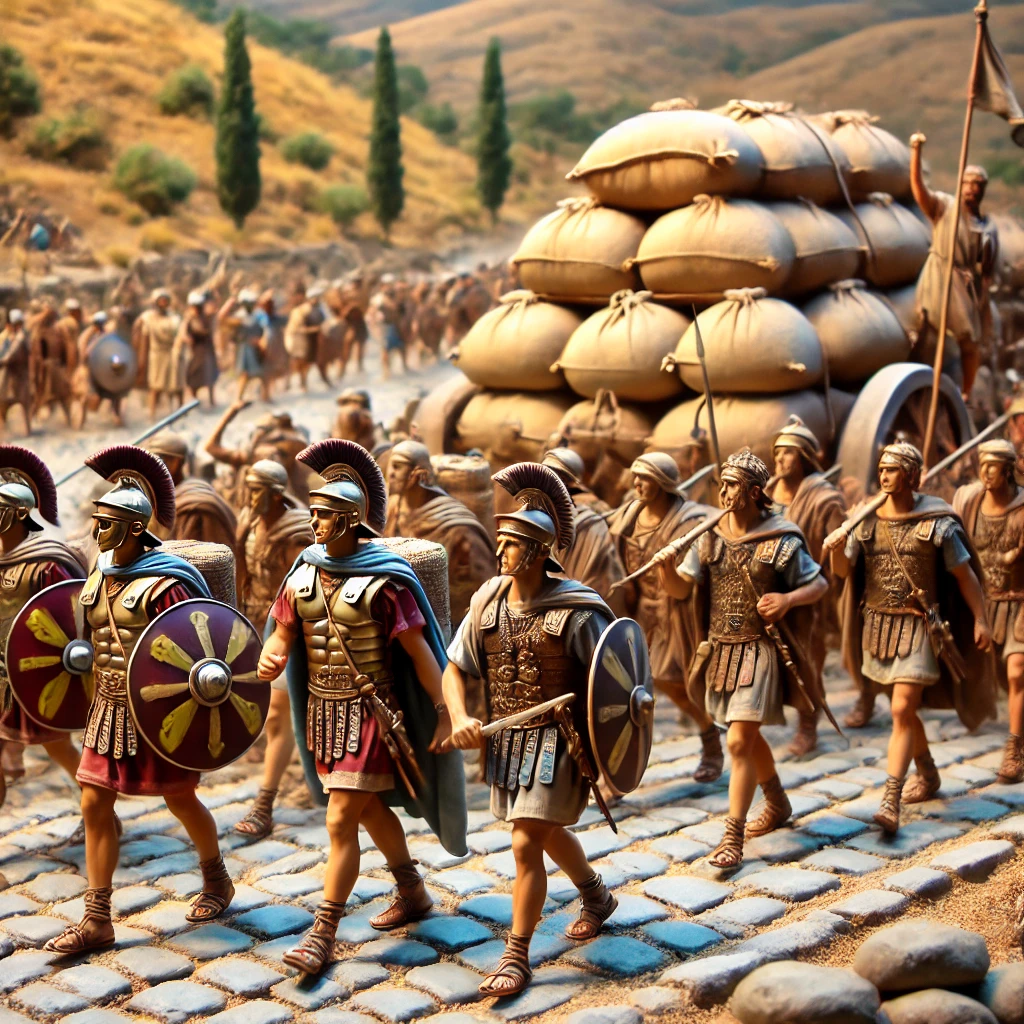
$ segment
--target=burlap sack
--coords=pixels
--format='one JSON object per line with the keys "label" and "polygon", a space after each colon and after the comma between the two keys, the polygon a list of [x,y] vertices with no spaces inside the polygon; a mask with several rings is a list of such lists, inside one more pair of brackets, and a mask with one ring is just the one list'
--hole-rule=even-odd
{"label": "burlap sack", "polygon": [[698,110],[672,109],[644,113],[628,119],[608,130],[592,143],[566,179],[583,181],[592,194],[604,204],[628,210],[670,210],[690,203],[698,194],[747,195],[755,192],[762,174],[762,157],[756,145],[744,129],[726,117]]}
{"label": "burlap sack", "polygon": [[[743,289],[726,293],[726,299],[697,315],[703,341],[709,380],[713,392],[746,393],[786,392],[814,386],[823,380],[823,363],[821,349],[815,330],[800,310],[783,300],[767,298],[762,289]],[[676,369],[686,387],[698,392],[703,392],[702,372],[697,354],[696,329],[692,324],[681,339],[673,355],[667,356],[663,365],[668,373]]]}
{"label": "burlap sack", "polygon": [[[748,446],[771,467],[773,463],[772,450],[773,439],[791,414],[798,415],[814,432],[822,445],[830,446],[829,418],[823,394],[805,390],[787,394],[749,396],[715,395],[714,412],[722,457]],[[687,445],[695,425],[706,431],[708,427],[707,411],[702,396],[680,404],[658,422],[648,442],[651,449],[672,453]]]}
{"label": "burlap sack", "polygon": [[916,283],[880,293],[893,310],[909,340],[912,345],[916,343],[918,318],[916,302]]}
{"label": "burlap sack", "polygon": [[910,196],[910,148],[895,136],[877,125],[878,118],[862,110],[840,110],[819,115],[812,120],[822,125],[845,155],[850,167],[847,180],[850,192],[855,201],[866,198],[872,192],[885,192],[902,199]]}
{"label": "burlap sack", "polygon": [[459,417],[468,403],[482,389],[458,373],[444,381],[421,399],[412,418],[420,437],[432,454],[439,454],[453,450],[456,438],[456,426]]}
{"label": "burlap sack", "polygon": [[855,234],[841,219],[807,199],[791,202],[779,202],[766,205],[788,231],[795,245],[796,257],[791,272],[784,285],[782,292],[786,297],[807,295],[837,281],[851,277],[860,265],[861,251]]}
{"label": "burlap sack", "polygon": [[214,599],[237,608],[236,583],[236,570],[234,554],[226,545],[185,539],[182,540],[165,540],[160,548],[164,552],[184,559],[200,572],[207,584]]}
{"label": "burlap sack", "polygon": [[602,305],[616,292],[639,285],[638,271],[625,263],[634,257],[647,227],[644,221],[627,213],[602,206],[592,198],[581,197],[560,201],[557,210],[541,219],[526,233],[512,261],[518,268],[521,285],[542,297],[553,301]]}
{"label": "burlap sack", "polygon": [[650,292],[625,290],[614,294],[608,307],[591,315],[573,333],[552,370],[563,373],[569,386],[580,395],[593,398],[600,388],[611,390],[621,399],[649,402],[659,401],[680,393],[683,387],[678,379],[661,372],[662,359],[675,349],[680,337],[690,324],[690,319],[678,312],[655,302]]}
{"label": "burlap sack", "polygon": [[578,402],[567,411],[555,431],[568,447],[578,452],[588,466],[596,465],[601,455],[607,453],[624,466],[630,465],[645,449],[646,439],[651,433],[658,416],[656,408],[619,403],[614,396],[602,392],[592,401]]}
{"label": "burlap sack", "polygon": [[448,561],[446,549],[441,545],[421,538],[377,538],[370,542],[386,548],[408,561],[422,586],[445,639],[451,640],[451,624],[448,573]]}
{"label": "burlap sack", "polygon": [[890,194],[872,193],[866,202],[855,205],[857,219],[847,210],[838,212],[838,216],[854,231],[862,245],[861,267],[857,274],[879,289],[888,289],[915,281],[919,275],[927,257],[930,245],[930,234],[924,224],[905,207],[896,202]]}
{"label": "burlap sack", "polygon": [[577,401],[577,397],[568,391],[537,393],[484,391],[473,398],[464,409],[456,428],[456,448],[463,453],[478,448],[489,463],[493,472],[519,461],[538,461],[566,411]]}
{"label": "burlap sack", "polygon": [[490,533],[494,533],[494,499],[490,465],[483,457],[475,455],[442,454],[431,456],[431,462],[435,477],[440,487],[467,506]]}
{"label": "burlap sack", "polygon": [[449,357],[469,379],[480,386],[497,390],[554,391],[564,388],[563,376],[552,367],[572,333],[582,323],[582,317],[560,305],[540,300],[532,291],[516,290],[501,297],[500,305],[478,319]]}
{"label": "burlap sack", "polygon": [[764,176],[757,194],[763,198],[792,199],[805,198],[822,205],[838,204],[843,201],[842,178],[850,172],[850,165],[844,153],[822,128],[793,113],[793,105],[789,103],[771,103],[733,99],[718,112],[742,125],[761,151],[764,163]]}
{"label": "burlap sack", "polygon": [[910,342],[896,314],[884,298],[867,290],[861,280],[846,280],[833,285],[825,293],[814,298],[803,307],[804,313],[815,329],[828,361],[830,380],[839,385],[859,385],[878,370],[892,362],[905,361],[910,354]]}
{"label": "burlap sack", "polygon": [[691,205],[664,215],[652,224],[641,243],[636,259],[644,286],[663,301],[708,304],[721,300],[727,290],[762,287],[770,293],[778,293],[791,273],[796,254],[794,244],[785,228],[766,206],[749,200],[729,200],[716,196],[699,195]]}

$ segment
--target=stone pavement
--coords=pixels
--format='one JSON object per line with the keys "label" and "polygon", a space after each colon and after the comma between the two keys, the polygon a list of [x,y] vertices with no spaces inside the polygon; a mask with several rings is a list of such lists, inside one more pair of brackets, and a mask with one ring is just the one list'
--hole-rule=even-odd
{"label": "stone pavement", "polygon": [[[227,915],[214,923],[190,927],[183,918],[189,899],[200,887],[197,858],[176,822],[156,798],[120,802],[125,829],[121,866],[115,877],[116,949],[61,963],[38,948],[82,912],[83,847],[65,845],[78,822],[73,791],[57,770],[29,758],[29,777],[13,787],[0,817],[0,868],[11,885],[0,896],[0,1024],[23,1024],[24,1018],[68,1024],[118,1024],[139,1018],[177,1024],[200,1016],[216,1024],[355,1024],[429,1019],[445,1009],[444,1024],[569,1018],[574,1024],[631,1024],[691,1000],[699,1006],[722,1002],[742,977],[764,962],[818,952],[849,929],[897,917],[918,901],[935,898],[954,886],[979,884],[1024,841],[1024,788],[995,784],[1003,732],[995,724],[969,736],[948,713],[927,713],[927,727],[945,783],[940,799],[913,809],[897,840],[885,840],[869,822],[880,797],[888,714],[844,741],[824,731],[817,757],[780,766],[797,815],[792,826],[748,844],[743,870],[725,879],[706,866],[706,856],[721,834],[728,778],[709,786],[692,782],[700,740],[684,735],[670,706],[659,705],[654,753],[643,787],[613,810],[620,830],[616,836],[591,805],[578,827],[581,841],[620,900],[607,932],[589,943],[573,944],[561,934],[575,912],[574,889],[551,864],[549,899],[533,948],[535,984],[518,998],[477,1002],[476,985],[498,958],[510,916],[512,861],[509,829],[490,818],[484,786],[470,785],[470,856],[461,860],[447,854],[417,820],[404,821],[437,906],[429,919],[400,932],[382,936],[367,925],[392,886],[381,857],[364,836],[360,878],[339,931],[341,959],[317,982],[298,981],[280,957],[310,923],[322,890],[327,840],[322,811],[281,806],[272,838],[250,844],[230,831],[257,790],[259,764],[243,761],[204,779],[201,794],[215,814],[238,892]],[[853,697],[836,674],[830,681],[833,707],[842,715]],[[790,731],[766,730],[780,756]]]}

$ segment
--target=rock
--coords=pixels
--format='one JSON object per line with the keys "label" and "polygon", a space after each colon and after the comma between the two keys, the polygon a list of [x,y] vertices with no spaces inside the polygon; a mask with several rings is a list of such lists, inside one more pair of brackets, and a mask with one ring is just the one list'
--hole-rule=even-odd
{"label": "rock", "polygon": [[883,991],[903,991],[934,986],[958,986],[981,981],[989,968],[990,960],[984,939],[979,935],[927,919],[917,919],[896,924],[873,934],[858,948],[853,965],[854,970]]}
{"label": "rock", "polygon": [[740,981],[765,961],[764,954],[748,952],[727,954],[693,960],[668,970],[661,976],[660,982],[678,985],[692,1004],[702,1008],[709,1007],[725,1001],[731,994]]}
{"label": "rock", "polygon": [[683,1004],[679,994],[671,989],[660,986],[649,986],[633,990],[630,995],[633,1004],[639,1008],[645,1017],[654,1016],[683,1009]]}
{"label": "rock", "polygon": [[1000,1024],[1024,1024],[1024,963],[1014,963],[999,966],[990,971],[983,981],[978,994],[979,999],[994,1015]]}
{"label": "rock", "polygon": [[929,988],[882,1003],[881,1010],[891,1024],[999,1024],[996,1017],[983,1004],[960,994],[937,988]]}
{"label": "rock", "polygon": [[878,992],[872,984],[851,971],[792,961],[781,961],[760,967],[742,980],[736,988],[728,1008],[744,1024],[874,1024],[880,1001]]}

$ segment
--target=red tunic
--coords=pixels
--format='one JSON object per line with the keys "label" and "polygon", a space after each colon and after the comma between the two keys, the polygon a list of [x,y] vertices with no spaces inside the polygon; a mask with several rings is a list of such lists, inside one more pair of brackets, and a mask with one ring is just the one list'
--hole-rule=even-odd
{"label": "red tunic", "polygon": [[[36,723],[28,716],[15,698],[11,707],[0,716],[0,742],[11,742],[20,743],[25,746],[46,744],[66,739],[69,733],[45,727]],[[38,584],[38,591],[55,584],[71,579],[71,575],[63,565],[51,561],[41,568]]]}
{"label": "red tunic", "polygon": [[[81,761],[76,777],[79,783],[92,785],[124,795],[157,796],[175,795],[195,790],[200,780],[200,773],[182,768],[163,759],[139,736],[137,755],[116,759],[112,751],[102,755],[89,746],[83,746]],[[178,584],[168,589],[154,604],[150,612],[153,618],[178,603],[189,600],[192,595],[184,585]]]}
{"label": "red tunic", "polygon": [[[349,789],[362,791],[383,792],[394,788],[394,763],[369,709],[364,706],[360,723],[360,738],[357,752],[346,751],[343,757],[333,759],[327,764],[316,760],[316,770],[326,793],[333,789]],[[382,624],[390,642],[409,629],[422,629],[426,622],[412,594],[405,587],[388,583],[380,589],[372,606],[373,617]],[[286,582],[271,611],[271,616],[285,627],[298,628],[299,620],[294,607],[294,598]]]}

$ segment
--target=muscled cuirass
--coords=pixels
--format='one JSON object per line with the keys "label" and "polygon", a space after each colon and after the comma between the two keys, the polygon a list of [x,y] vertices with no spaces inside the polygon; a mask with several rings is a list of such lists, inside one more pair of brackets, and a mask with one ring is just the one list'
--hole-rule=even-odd
{"label": "muscled cuirass", "polygon": [[99,577],[95,575],[85,584],[80,601],[85,608],[85,616],[94,649],[94,697],[88,715],[83,742],[100,754],[113,753],[115,759],[136,755],[138,748],[137,732],[128,705],[127,682],[127,665],[138,640],[151,621],[149,610],[159,594],[176,581],[163,577],[150,577],[124,582],[114,577]]}
{"label": "muscled cuirass", "polygon": [[563,633],[571,613],[570,609],[514,614],[505,600],[501,600],[495,626],[484,631],[484,650],[486,655],[488,696],[492,718],[500,718],[535,706],[547,700],[578,689],[584,679],[582,665],[567,651]]}
{"label": "muscled cuirass", "polygon": [[925,592],[929,605],[937,601],[940,551],[932,541],[937,520],[931,519],[905,522],[887,521],[872,518],[857,528],[856,536],[861,545],[865,563],[865,603],[868,608],[889,612],[921,612],[912,595],[914,587]]}
{"label": "muscled cuirass", "polygon": [[763,620],[757,610],[757,602],[763,594],[780,590],[778,576],[773,566],[780,544],[800,543],[796,537],[778,537],[770,540],[731,544],[713,533],[707,545],[711,550],[707,565],[710,611],[709,635],[713,638],[736,642],[753,640],[763,636]]}
{"label": "muscled cuirass", "polygon": [[986,596],[991,601],[1024,599],[1024,559],[1015,556],[1008,565],[1003,556],[1016,553],[1022,538],[1020,529],[1021,513],[990,517],[979,511],[974,525],[973,540],[982,566]]}

